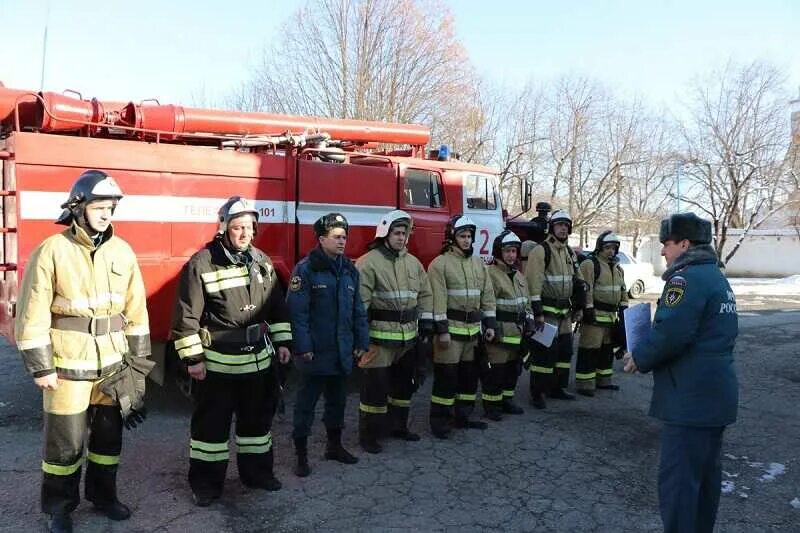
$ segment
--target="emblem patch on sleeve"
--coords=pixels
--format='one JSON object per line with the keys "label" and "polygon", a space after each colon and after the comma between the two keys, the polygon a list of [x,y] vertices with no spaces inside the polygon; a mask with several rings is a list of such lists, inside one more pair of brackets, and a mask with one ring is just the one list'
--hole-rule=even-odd
{"label": "emblem patch on sleeve", "polygon": [[302,278],[299,276],[293,276],[290,281],[290,290],[294,292],[299,291],[302,285]]}
{"label": "emblem patch on sleeve", "polygon": [[682,300],[684,296],[685,292],[685,288],[678,286],[669,286],[666,290],[663,299],[663,301],[666,307],[674,307],[678,305]]}

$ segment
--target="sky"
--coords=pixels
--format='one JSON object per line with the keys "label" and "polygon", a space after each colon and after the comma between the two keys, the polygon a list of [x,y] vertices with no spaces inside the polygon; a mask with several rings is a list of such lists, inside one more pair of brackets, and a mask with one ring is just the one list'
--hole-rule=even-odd
{"label": "sky", "polygon": [[[454,14],[457,34],[478,72],[493,82],[514,88],[531,79],[546,82],[567,74],[588,75],[624,97],[639,96],[652,105],[670,105],[691,79],[722,67],[730,59],[743,62],[766,60],[786,71],[790,97],[800,97],[800,2],[793,0],[637,0],[506,0],[496,3],[483,0],[444,0]],[[48,31],[44,81],[45,91],[77,90],[86,98],[139,101],[155,97],[162,103],[191,105],[199,101],[218,101],[248,77],[249,70],[257,63],[266,45],[279,38],[286,21],[306,0],[240,0],[229,4],[199,0],[0,0],[0,34],[4,42],[0,60],[0,82],[11,88],[40,90],[45,19]]]}

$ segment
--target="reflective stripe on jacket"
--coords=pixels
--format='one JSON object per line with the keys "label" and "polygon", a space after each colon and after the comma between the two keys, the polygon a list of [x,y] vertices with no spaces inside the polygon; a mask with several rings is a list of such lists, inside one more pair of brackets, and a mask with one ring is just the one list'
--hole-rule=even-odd
{"label": "reflective stripe on jacket", "polygon": [[[360,296],[368,315],[370,343],[391,346],[400,346],[413,343],[418,335],[418,329],[432,333],[433,315],[432,311],[433,301],[427,275],[419,260],[404,249],[399,252],[392,251],[383,243],[356,260],[356,266],[360,273]],[[404,321],[372,319],[369,313],[374,310],[417,314],[418,320]]]}
{"label": "reflective stripe on jacket", "polygon": [[448,333],[463,338],[470,338],[480,333],[480,320],[466,321],[453,318],[448,319],[448,310],[459,312],[479,312],[485,328],[496,328],[496,306],[493,288],[484,264],[480,258],[474,256],[466,257],[459,251],[452,247],[449,251],[436,257],[429,266],[428,274],[433,296],[433,318],[436,333]]}
{"label": "reflective stripe on jacket", "polygon": [[[525,317],[531,313],[531,309],[528,294],[527,280],[517,269],[512,269],[503,263],[497,261],[487,268],[494,290],[496,301],[497,321],[498,325],[497,332],[497,337],[500,343],[513,347],[521,344],[523,331],[522,327]],[[517,318],[513,321],[508,319],[513,315]]]}
{"label": "reflective stripe on jacket", "polygon": [[[561,242],[550,234],[543,243],[533,248],[529,255],[525,271],[525,275],[530,293],[530,299],[534,307],[540,305],[533,302],[541,302],[542,310],[546,313],[558,316],[565,316],[569,314],[570,308],[565,301],[571,298],[573,291],[573,277],[583,278],[576,264],[577,258],[571,251],[567,242]],[[546,266],[544,246],[549,246],[551,252],[549,264]],[[564,304],[555,304],[550,300],[561,300]]]}
{"label": "reflective stripe on jacket", "polygon": [[[18,299],[15,332],[16,341],[28,372],[35,376],[42,376],[56,371],[61,379],[92,380],[112,375],[119,368],[124,354],[144,357],[151,353],[145,288],[134,252],[126,242],[114,235],[110,225],[98,247],[82,228],[74,222],[69,228],[46,239],[32,253],[26,265]],[[86,332],[67,329],[53,329],[53,320],[56,315],[94,319],[96,323],[108,322],[103,318],[123,315],[123,330],[93,335],[89,325]]]}

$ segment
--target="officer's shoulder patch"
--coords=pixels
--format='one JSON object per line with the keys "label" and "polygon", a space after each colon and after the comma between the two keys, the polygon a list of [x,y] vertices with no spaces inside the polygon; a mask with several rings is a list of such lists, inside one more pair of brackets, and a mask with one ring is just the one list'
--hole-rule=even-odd
{"label": "officer's shoulder patch", "polygon": [[675,275],[668,280],[667,285],[669,286],[686,287],[687,281],[685,277],[679,275]]}
{"label": "officer's shoulder patch", "polygon": [[683,299],[685,292],[685,287],[670,285],[666,288],[662,301],[666,307],[674,307],[678,305]]}
{"label": "officer's shoulder patch", "polygon": [[302,279],[301,277],[296,275],[291,278],[290,283],[290,290],[294,292],[299,291],[302,286]]}

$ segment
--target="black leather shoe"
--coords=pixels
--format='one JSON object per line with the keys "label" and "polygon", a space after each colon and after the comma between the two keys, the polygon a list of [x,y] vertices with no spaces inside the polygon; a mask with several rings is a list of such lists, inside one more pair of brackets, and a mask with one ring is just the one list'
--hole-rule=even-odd
{"label": "black leather shoe", "polygon": [[328,460],[334,460],[344,464],[356,464],[359,459],[346,450],[341,444],[336,445],[338,446],[328,447],[325,453],[324,458]]}
{"label": "black leather shoe", "polygon": [[531,396],[530,405],[538,409],[545,409],[547,405],[546,404],[546,400],[542,394],[536,394]]}
{"label": "black leather shoe", "polygon": [[120,521],[129,519],[131,515],[131,511],[126,505],[121,503],[119,500],[114,500],[116,501],[106,504],[94,504],[95,509],[104,514],[110,519],[116,521]]}
{"label": "black leather shoe", "polygon": [[243,482],[244,485],[250,488],[260,489],[268,491],[279,491],[282,487],[282,483],[278,479],[273,476],[251,482]]}
{"label": "black leather shoe", "polygon": [[302,460],[299,456],[294,470],[295,475],[299,477],[306,477],[310,475],[311,471],[307,458],[302,458]]}
{"label": "black leather shoe", "polygon": [[397,429],[391,432],[391,436],[394,438],[411,442],[415,442],[420,440],[420,435],[412,432],[406,428],[404,429]]}
{"label": "black leather shoe", "polygon": [[595,395],[595,391],[590,389],[577,389],[577,393],[584,396],[590,397],[594,397]]}
{"label": "black leather shoe", "polygon": [[193,493],[192,498],[195,505],[199,507],[209,507],[215,498],[211,495],[207,494],[201,494]]}
{"label": "black leather shoe", "polygon": [[613,385],[598,385],[596,389],[609,390],[617,391],[621,388],[617,385],[611,384]]}
{"label": "black leather shoe", "polygon": [[73,523],[71,517],[71,515],[67,513],[68,514],[57,514],[51,515],[51,518],[49,530],[52,533],[73,533]]}
{"label": "black leather shoe", "polygon": [[561,388],[557,388],[550,392],[548,396],[553,399],[570,400],[576,400],[575,395],[568,392]]}

